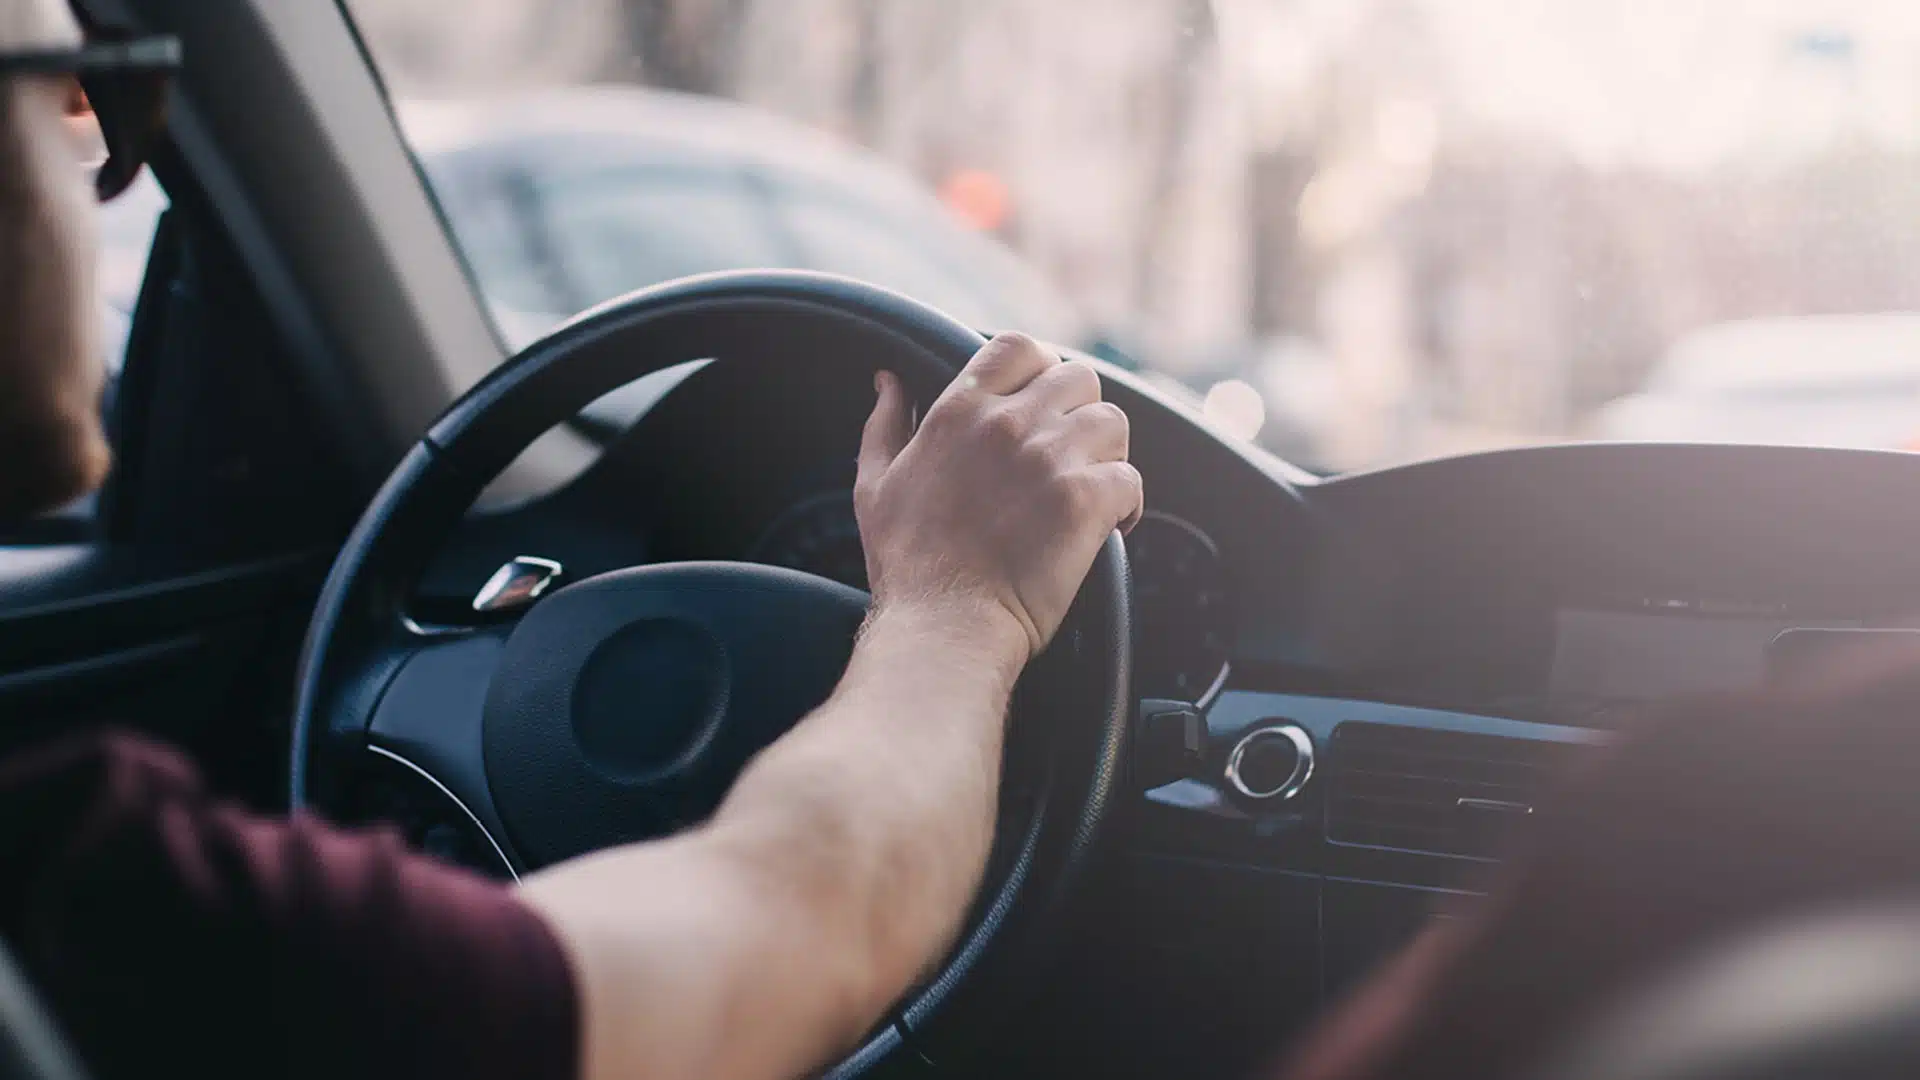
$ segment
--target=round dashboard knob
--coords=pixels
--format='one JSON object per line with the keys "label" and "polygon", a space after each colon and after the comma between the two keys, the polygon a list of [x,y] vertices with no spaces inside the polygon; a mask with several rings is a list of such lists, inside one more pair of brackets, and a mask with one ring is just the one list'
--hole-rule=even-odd
{"label": "round dashboard knob", "polygon": [[1314,751],[1311,736],[1295,724],[1280,724],[1258,728],[1242,737],[1229,754],[1225,768],[1225,778],[1234,791],[1249,799],[1264,801],[1290,799],[1303,788],[1311,776],[1314,764]]}

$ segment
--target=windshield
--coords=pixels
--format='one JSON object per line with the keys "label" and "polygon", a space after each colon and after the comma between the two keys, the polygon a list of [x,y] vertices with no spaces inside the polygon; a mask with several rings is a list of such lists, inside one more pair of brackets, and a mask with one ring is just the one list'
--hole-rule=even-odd
{"label": "windshield", "polygon": [[1134,363],[1201,406],[1223,428],[1310,467],[1335,472],[1502,445],[1599,438],[1920,447],[1920,5],[1907,0],[1723,0],[1623,4],[1591,0],[552,0],[348,0],[504,336],[518,346],[588,304],[679,274],[737,266],[802,266],[853,274],[919,297],[985,329],[1020,328]]}

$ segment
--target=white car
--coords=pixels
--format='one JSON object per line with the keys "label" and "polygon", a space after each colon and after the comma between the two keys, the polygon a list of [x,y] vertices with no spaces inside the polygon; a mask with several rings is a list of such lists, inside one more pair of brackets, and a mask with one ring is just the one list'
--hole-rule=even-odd
{"label": "white car", "polygon": [[1094,345],[1086,322],[1054,287],[998,241],[965,225],[926,189],[891,164],[857,147],[738,103],[655,90],[608,86],[559,89],[498,100],[414,101],[399,105],[400,119],[508,343],[515,349],[577,311],[643,286],[694,273],[750,267],[794,267],[846,274],[916,296],[981,329],[1019,328],[1070,345]]}
{"label": "white car", "polygon": [[1674,345],[1650,375],[1643,390],[1611,402],[1595,414],[1593,435],[1604,440],[1782,444],[1871,448],[1911,448],[1920,433],[1920,314],[1891,313],[1754,319],[1715,325],[1688,335]]}
{"label": "white car", "polygon": [[[504,99],[399,102],[398,117],[510,349],[522,347],[571,314],[633,289],[693,273],[751,267],[791,267],[847,274],[920,298],[983,330],[1017,328],[1133,366],[1051,284],[998,240],[968,227],[912,178],[877,156],[813,130],[733,102],[640,88],[611,86],[556,89]],[[163,194],[145,177],[102,212],[102,273],[108,346],[116,368]]]}

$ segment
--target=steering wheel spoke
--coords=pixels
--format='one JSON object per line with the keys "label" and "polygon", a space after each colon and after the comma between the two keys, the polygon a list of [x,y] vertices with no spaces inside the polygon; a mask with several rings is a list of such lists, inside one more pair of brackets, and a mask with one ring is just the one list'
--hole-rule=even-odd
{"label": "steering wheel spoke", "polygon": [[367,743],[391,754],[420,772],[461,806],[500,852],[516,875],[525,869],[501,821],[486,774],[482,744],[482,722],[486,696],[510,630],[504,627],[428,639],[409,648],[375,707],[367,727]]}

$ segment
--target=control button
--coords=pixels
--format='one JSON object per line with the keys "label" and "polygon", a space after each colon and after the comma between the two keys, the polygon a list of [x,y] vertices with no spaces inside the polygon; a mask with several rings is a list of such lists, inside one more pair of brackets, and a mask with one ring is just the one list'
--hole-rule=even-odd
{"label": "control button", "polygon": [[1242,737],[1229,754],[1225,768],[1225,777],[1230,787],[1244,797],[1260,801],[1289,799],[1299,792],[1311,777],[1314,764],[1313,742],[1307,732],[1293,724],[1281,724],[1257,729]]}
{"label": "control button", "polygon": [[1204,718],[1191,703],[1160,699],[1145,699],[1141,701],[1135,743],[1135,773],[1141,789],[1152,789],[1178,780],[1198,777],[1204,769],[1206,735]]}

